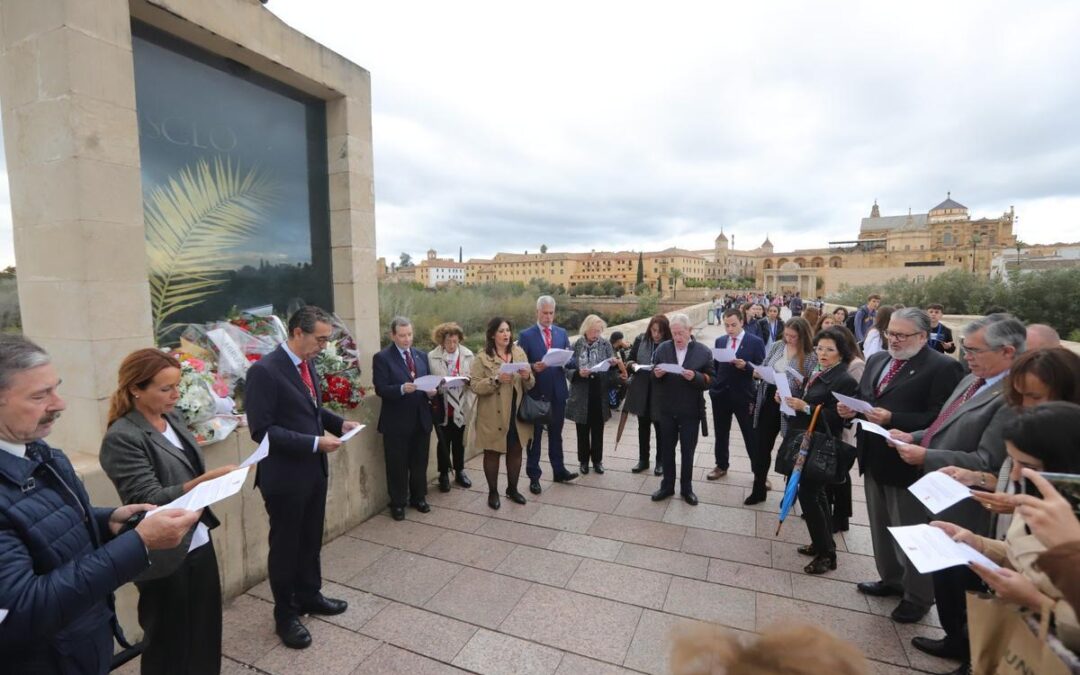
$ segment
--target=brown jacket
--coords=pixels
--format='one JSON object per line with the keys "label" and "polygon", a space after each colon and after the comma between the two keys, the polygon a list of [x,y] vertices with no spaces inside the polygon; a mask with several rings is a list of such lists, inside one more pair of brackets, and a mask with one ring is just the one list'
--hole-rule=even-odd
{"label": "brown jacket", "polygon": [[[518,406],[535,383],[535,377],[531,373],[527,380],[515,374],[511,383],[503,383],[498,380],[499,370],[503,361],[482,351],[477,353],[473,361],[470,376],[470,389],[476,394],[475,447],[482,450],[492,450],[502,453],[507,452],[506,438],[511,420],[513,393],[516,392]],[[514,416],[519,440],[524,449],[532,439],[533,425],[520,422]],[[515,344],[512,349],[512,362],[528,363],[525,352]]]}

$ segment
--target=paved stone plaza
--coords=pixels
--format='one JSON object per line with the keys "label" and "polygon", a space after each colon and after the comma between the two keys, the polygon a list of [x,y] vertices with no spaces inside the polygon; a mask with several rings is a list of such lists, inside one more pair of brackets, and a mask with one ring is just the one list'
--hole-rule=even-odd
{"label": "paved stone plaza", "polygon": [[[941,636],[933,611],[917,626],[898,625],[886,617],[896,603],[857,594],[854,582],[876,579],[860,479],[855,476],[854,515],[850,531],[838,538],[838,570],[816,578],[801,572],[808,559],[796,553],[796,545],[810,542],[803,521],[794,515],[775,538],[780,492],[774,488],[766,502],[749,508],[741,505],[752,483],[749,462],[737,430],[732,434],[731,472],[717,483],[703,479],[713,465],[713,436],[698,446],[695,490],[702,503],[692,508],[677,497],[655,504],[648,496],[660,483],[653,473],[631,474],[637,455],[636,419],[629,419],[620,447],[614,449],[618,412],[607,425],[604,475],[589,474],[567,485],[542,480],[544,491],[538,498],[528,493],[524,475],[519,486],[530,502],[522,507],[504,499],[500,511],[489,510],[479,456],[470,462],[473,490],[430,491],[431,512],[423,516],[410,508],[403,523],[381,513],[328,544],[323,549],[324,593],[350,601],[348,612],[338,617],[303,619],[314,637],[313,647],[298,652],[282,646],[274,634],[269,587],[265,581],[229,603],[224,613],[224,672],[315,673],[322,675],[373,673],[591,673],[666,672],[669,631],[683,621],[714,621],[740,633],[758,630],[778,621],[801,620],[824,626],[856,644],[870,658],[877,673],[945,672],[955,664],[923,655],[909,646],[912,635]],[[564,433],[569,468],[577,467],[573,424]],[[700,336],[710,345],[718,329],[702,326]],[[783,477],[773,476],[773,486],[783,486]]]}

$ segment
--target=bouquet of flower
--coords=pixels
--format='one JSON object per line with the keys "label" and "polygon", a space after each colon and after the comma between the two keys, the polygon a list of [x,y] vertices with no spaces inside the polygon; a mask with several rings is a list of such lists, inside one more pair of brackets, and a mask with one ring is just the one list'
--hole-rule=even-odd
{"label": "bouquet of flower", "polygon": [[354,409],[361,404],[366,393],[360,382],[361,370],[358,361],[358,351],[354,338],[341,320],[334,316],[335,338],[329,342],[315,358],[315,365],[322,393],[322,401],[327,407],[339,412]]}
{"label": "bouquet of flower", "polygon": [[181,365],[180,398],[176,406],[193,434],[200,443],[210,443],[222,440],[238,427],[239,421],[233,413],[235,405],[230,397],[216,393],[222,388],[223,382],[218,374],[214,373],[206,361],[182,352],[174,353]]}

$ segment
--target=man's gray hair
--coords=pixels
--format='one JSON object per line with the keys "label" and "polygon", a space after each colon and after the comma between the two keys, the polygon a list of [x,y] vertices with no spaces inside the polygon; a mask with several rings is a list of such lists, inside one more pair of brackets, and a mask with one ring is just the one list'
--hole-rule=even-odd
{"label": "man's gray hair", "polygon": [[684,326],[688,330],[692,329],[693,325],[688,315],[684,313],[675,313],[669,316],[669,326],[680,325]]}
{"label": "man's gray hair", "polygon": [[539,310],[546,306],[556,307],[556,301],[552,296],[548,295],[543,295],[537,298],[536,305],[536,309]]}
{"label": "man's gray hair", "polygon": [[303,333],[308,334],[314,333],[317,323],[333,324],[333,320],[329,313],[319,307],[312,305],[307,305],[296,310],[288,320],[287,329],[290,337],[292,336],[296,328],[300,328]]}
{"label": "man's gray hair", "polygon": [[927,312],[917,307],[906,307],[892,312],[891,319],[900,319],[913,323],[918,331],[929,333],[931,326],[931,321]]}
{"label": "man's gray hair", "polygon": [[980,330],[984,330],[984,338],[989,348],[994,350],[1013,345],[1018,355],[1024,352],[1026,345],[1026,326],[1011,314],[1005,313],[995,313],[975,320],[968,324],[964,330],[965,337],[972,335]]}
{"label": "man's gray hair", "polygon": [[412,324],[409,318],[402,316],[396,316],[390,321],[389,330],[391,335],[396,335],[396,331],[398,327],[411,326]]}
{"label": "man's gray hair", "polygon": [[36,344],[21,336],[12,335],[0,336],[0,391],[5,390],[10,386],[12,376],[20,372],[42,366],[51,363],[51,358],[47,352]]}

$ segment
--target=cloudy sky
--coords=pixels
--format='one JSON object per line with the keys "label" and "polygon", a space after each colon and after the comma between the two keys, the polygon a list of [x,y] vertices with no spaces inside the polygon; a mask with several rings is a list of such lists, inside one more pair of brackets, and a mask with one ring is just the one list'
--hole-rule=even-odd
{"label": "cloudy sky", "polygon": [[[419,258],[428,247],[453,255],[463,245],[466,258],[523,250],[655,249],[667,246],[708,247],[722,226],[740,248],[755,248],[768,233],[779,250],[856,237],[859,221],[877,198],[885,215],[927,211],[950,192],[977,217],[997,215],[1015,204],[1021,240],[1043,243],[1080,239],[1080,91],[1073,79],[1080,64],[1080,2],[795,2],[741,3],[685,2],[362,2],[355,0],[271,0],[267,8],[295,27],[372,72],[378,253],[393,261],[404,250]],[[5,180],[0,190],[0,265],[12,256]]]}

